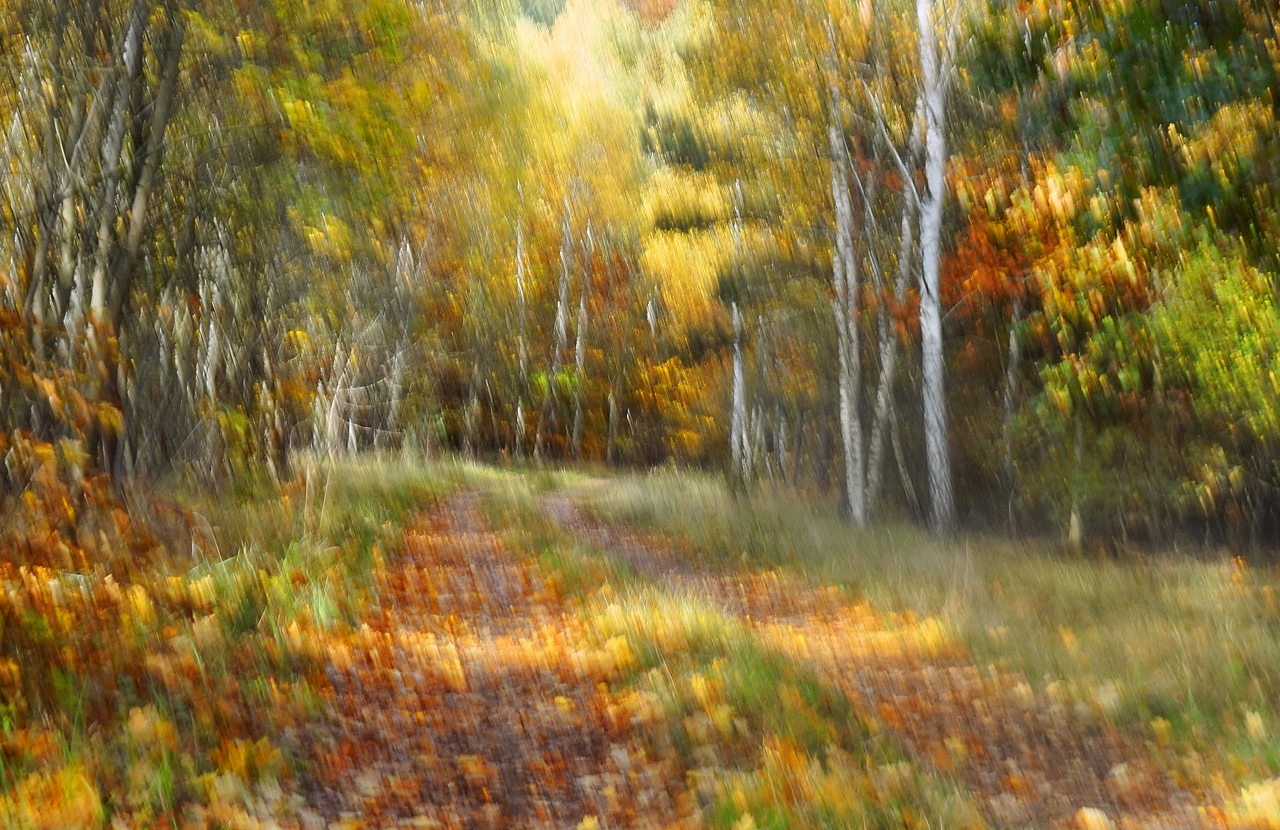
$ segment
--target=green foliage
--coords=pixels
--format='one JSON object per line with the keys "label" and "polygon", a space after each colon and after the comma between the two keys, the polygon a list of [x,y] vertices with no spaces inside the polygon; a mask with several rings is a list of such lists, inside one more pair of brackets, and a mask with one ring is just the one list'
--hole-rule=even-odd
{"label": "green foliage", "polygon": [[1205,516],[1222,515],[1225,509],[1236,522],[1252,513],[1254,502],[1269,495],[1273,488],[1272,469],[1280,451],[1280,316],[1274,278],[1249,265],[1242,252],[1202,242],[1173,277],[1162,300],[1153,307],[1151,325],[1158,355],[1157,368],[1165,388],[1185,392],[1198,423],[1196,442],[1184,450],[1187,469],[1182,480],[1183,494]]}
{"label": "green foliage", "polygon": [[1252,267],[1240,246],[1203,239],[1160,276],[1159,299],[1145,309],[1093,317],[1093,310],[1085,306],[1087,336],[1059,361],[1041,370],[1042,389],[1017,424],[1025,447],[1039,455],[1039,463],[1023,466],[1024,481],[1063,523],[1073,508],[1122,531],[1160,535],[1149,523],[1168,509],[1188,518],[1222,523],[1225,531],[1239,538],[1257,518],[1256,507],[1273,493],[1271,465],[1278,432],[1275,374],[1279,367],[1274,344],[1280,328],[1272,278]]}
{"label": "green foliage", "polygon": [[1183,388],[1190,394],[1196,413],[1207,431],[1239,446],[1252,440],[1271,446],[1280,436],[1280,387],[1276,378],[1280,368],[1280,306],[1277,302],[1275,278],[1248,264],[1242,252],[1228,245],[1225,250],[1210,243],[1201,243],[1172,277],[1161,300],[1153,307],[1151,323],[1159,352],[1162,382],[1169,387]]}

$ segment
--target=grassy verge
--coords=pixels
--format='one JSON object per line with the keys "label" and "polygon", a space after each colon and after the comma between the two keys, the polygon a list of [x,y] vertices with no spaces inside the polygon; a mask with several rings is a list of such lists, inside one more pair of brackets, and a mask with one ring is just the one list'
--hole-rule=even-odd
{"label": "grassy verge", "polygon": [[735,499],[719,481],[708,476],[664,474],[624,476],[583,491],[595,511],[604,518],[681,537],[709,561],[725,568],[781,566],[824,584],[836,584],[882,609],[941,616],[981,665],[992,661],[1022,672],[1056,698],[1101,711],[1116,722],[1139,728],[1189,786],[1203,786],[1217,774],[1237,783],[1280,772],[1280,577],[1274,568],[1247,566],[1238,560],[1198,558],[1176,553],[1120,561],[1067,556],[1051,549],[976,538],[941,543],[915,529],[895,527],[855,532],[829,509],[813,506],[785,493],[766,490]]}
{"label": "grassy verge", "polygon": [[710,827],[741,829],[802,827],[984,827],[980,814],[955,782],[912,765],[873,723],[863,718],[840,693],[823,684],[799,664],[769,651],[743,626],[701,602],[667,594],[617,560],[569,536],[536,509],[537,492],[565,482],[531,481],[511,476],[489,489],[485,508],[494,526],[507,528],[507,545],[538,563],[577,604],[598,642],[635,656],[622,679],[622,697],[655,757],[678,758]]}
{"label": "grassy verge", "polygon": [[242,486],[218,498],[184,498],[189,534],[149,540],[145,558],[120,549],[104,557],[77,556],[89,566],[74,573],[47,567],[9,568],[0,602],[0,825],[15,828],[133,827],[237,826],[292,809],[289,778],[300,759],[290,757],[282,734],[324,706],[309,672],[286,645],[298,623],[323,629],[351,625],[369,596],[373,567],[398,544],[404,517],[465,480],[472,471],[450,465],[429,467],[407,460],[369,459],[314,470],[286,487]]}

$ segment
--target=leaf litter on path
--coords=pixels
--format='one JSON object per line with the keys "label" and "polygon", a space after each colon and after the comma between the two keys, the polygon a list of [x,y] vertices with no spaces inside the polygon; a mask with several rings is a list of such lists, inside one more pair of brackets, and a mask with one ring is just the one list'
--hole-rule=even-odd
{"label": "leaf litter on path", "polygon": [[311,808],[303,822],[317,827],[510,828],[648,828],[693,826],[695,820],[678,764],[650,757],[634,735],[628,708],[609,685],[633,658],[625,648],[593,642],[581,618],[537,571],[522,564],[482,522],[475,493],[447,499],[406,534],[403,552],[393,565],[379,569],[374,588],[380,607],[367,613],[360,629],[347,635],[303,629],[290,632],[295,650],[312,656],[326,677],[327,713],[290,735],[296,753],[310,760],[301,785]]}

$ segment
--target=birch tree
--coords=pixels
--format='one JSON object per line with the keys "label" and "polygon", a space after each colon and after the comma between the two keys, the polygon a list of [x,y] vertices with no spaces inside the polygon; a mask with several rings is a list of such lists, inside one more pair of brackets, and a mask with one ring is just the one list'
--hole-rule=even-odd
{"label": "birch tree", "polygon": [[730,450],[734,476],[741,480],[747,476],[750,462],[749,453],[745,372],[743,349],[743,325],[741,313],[735,300],[732,304],[732,311],[734,338],[733,345],[731,421],[730,434]]}
{"label": "birch tree", "polygon": [[865,525],[867,518],[863,433],[859,403],[862,376],[858,299],[859,295],[858,262],[854,250],[853,209],[851,199],[851,164],[840,117],[838,92],[832,86],[828,134],[829,141],[831,189],[835,213],[832,259],[833,303],[839,365],[838,391],[840,432],[844,452],[845,496],[851,521],[858,527]]}
{"label": "birch tree", "polygon": [[[944,381],[942,311],[940,288],[942,219],[946,188],[947,151],[945,130],[949,67],[941,65],[933,0],[917,0],[922,95],[925,118],[925,187],[920,206],[920,238],[921,258],[920,313],[922,360],[922,396],[924,416],[924,432],[929,483],[931,524],[936,532],[947,532],[954,523],[954,503]],[[955,26],[947,29],[948,45],[954,42]]]}
{"label": "birch tree", "polygon": [[535,460],[542,460],[544,453],[544,444],[546,429],[559,414],[559,401],[557,388],[563,373],[564,357],[568,344],[568,311],[572,262],[572,230],[567,202],[562,222],[560,253],[560,267],[554,323],[554,341],[551,347],[551,358],[535,440],[534,454]]}

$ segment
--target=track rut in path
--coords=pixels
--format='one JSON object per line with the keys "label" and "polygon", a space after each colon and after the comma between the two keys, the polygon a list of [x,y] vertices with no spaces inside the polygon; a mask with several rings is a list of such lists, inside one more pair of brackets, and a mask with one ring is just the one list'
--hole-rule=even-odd
{"label": "track rut in path", "polygon": [[744,621],[765,643],[805,663],[893,733],[912,756],[958,776],[967,783],[991,819],[1005,826],[1070,826],[1113,823],[1122,828],[1198,828],[1210,825],[1187,792],[1180,790],[1134,741],[1094,717],[1085,716],[1033,689],[1017,674],[977,670],[947,639],[937,621],[887,617],[863,605],[848,604],[833,589],[822,589],[775,572],[720,574],[697,566],[669,538],[642,533],[587,517],[564,493],[543,497],[540,508],[571,532],[671,590],[695,596]]}
{"label": "track rut in path", "polygon": [[297,649],[310,652],[323,667],[327,714],[292,737],[295,749],[310,761],[302,786],[312,811],[306,823],[322,827],[507,828],[572,828],[579,825],[618,828],[684,827],[691,813],[678,767],[646,757],[608,684],[626,657],[592,644],[576,615],[538,571],[521,563],[483,523],[475,493],[448,498],[406,533],[403,552],[376,573],[374,588],[381,608],[368,613],[358,631],[345,636],[294,631]]}

